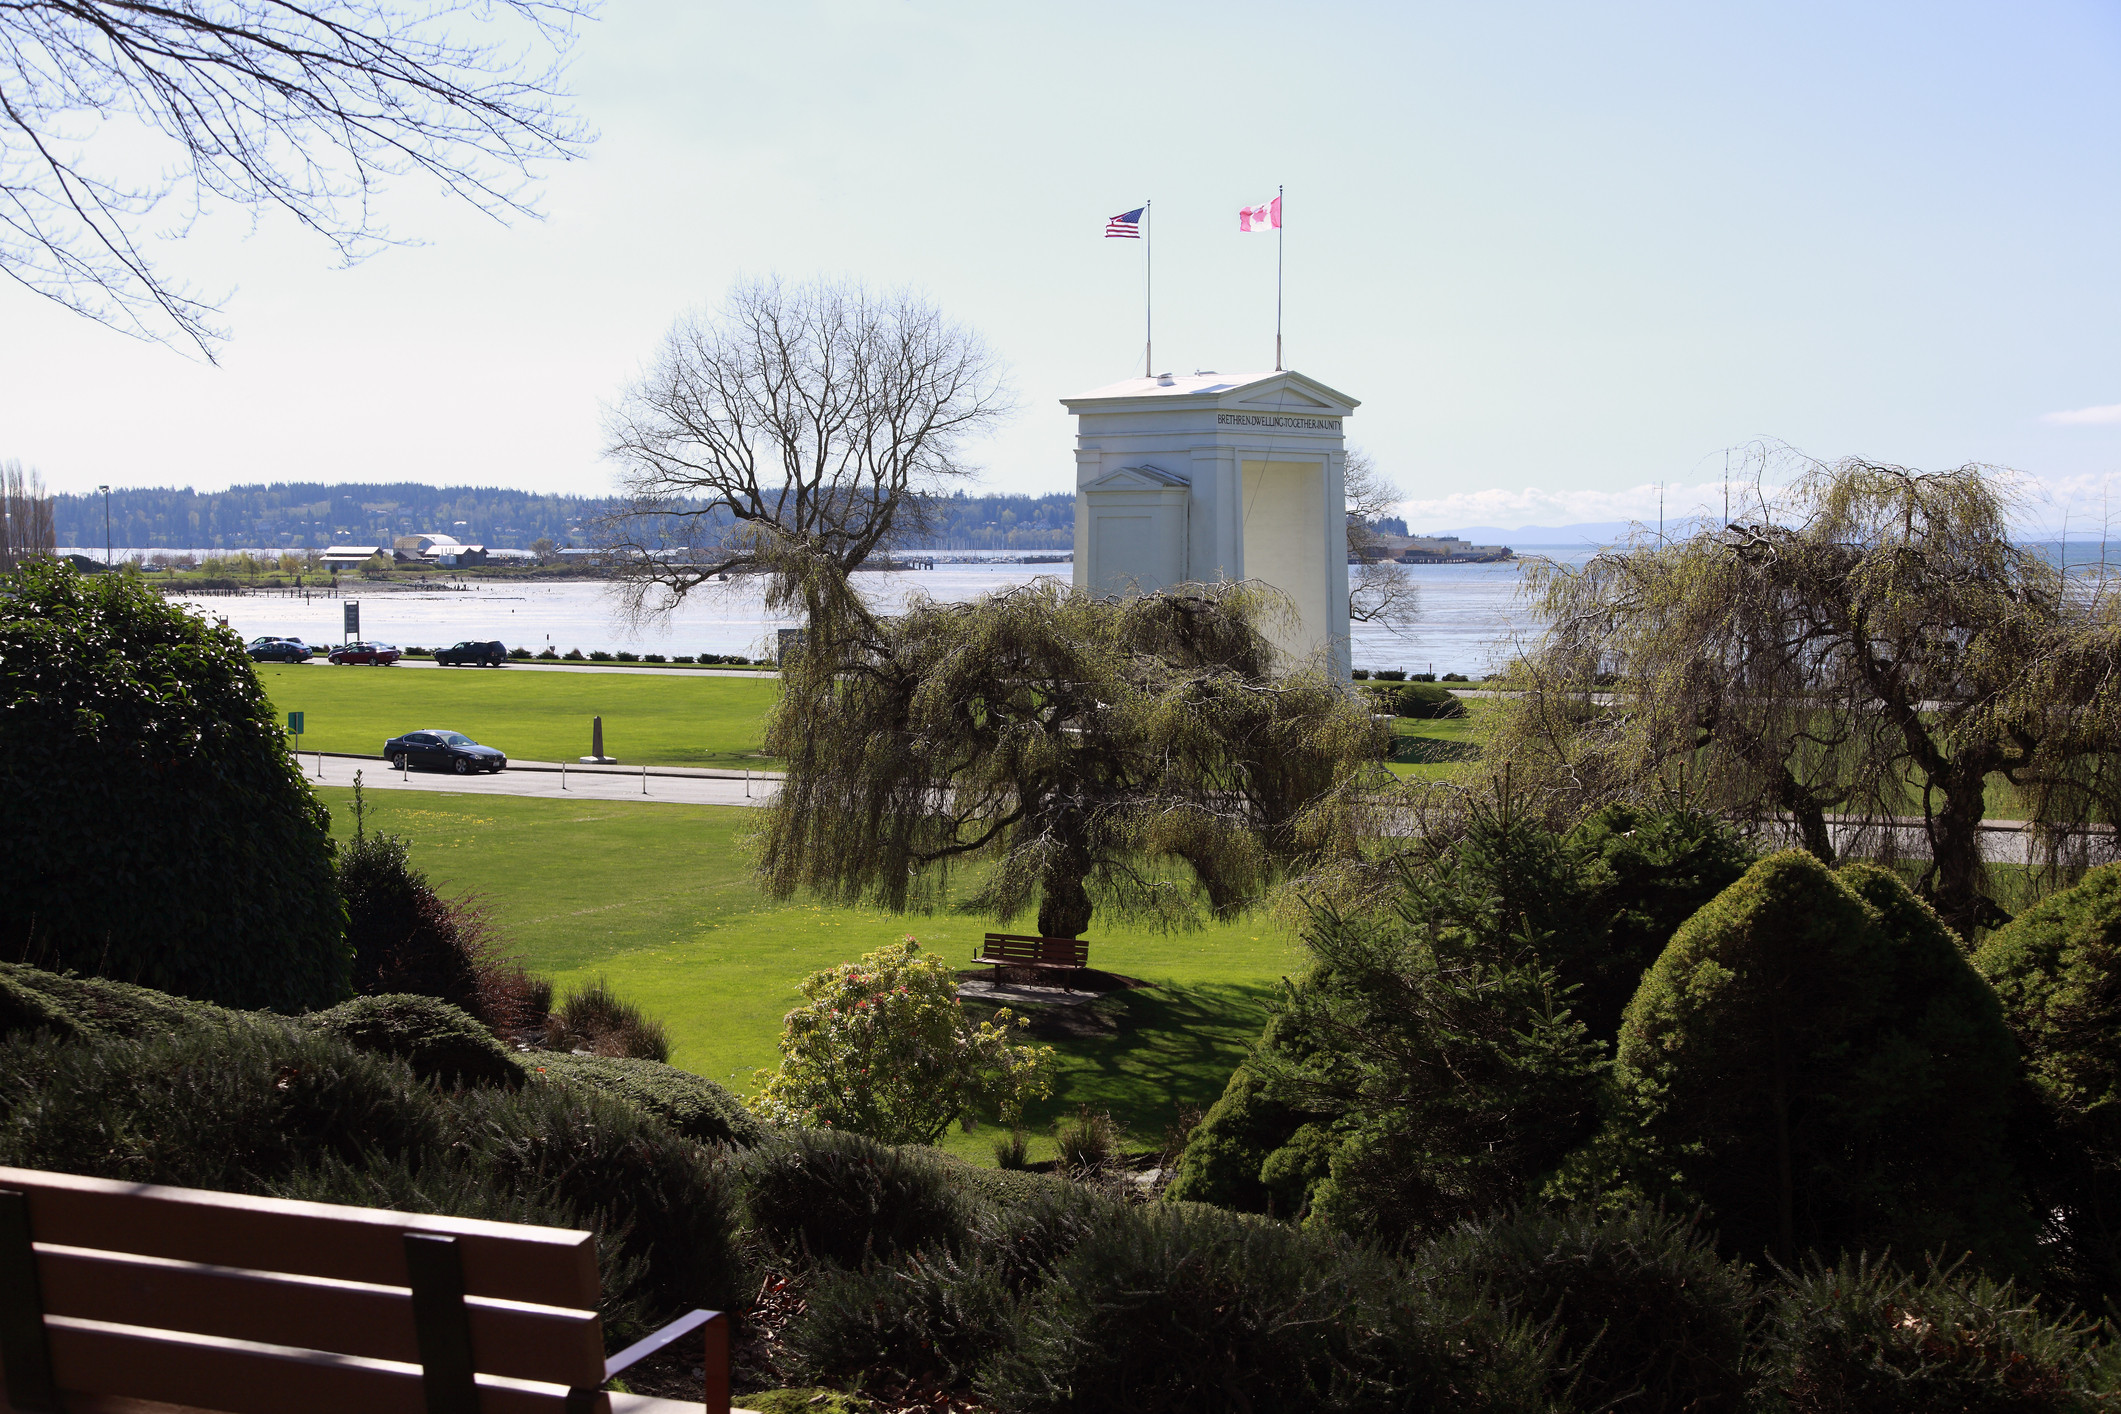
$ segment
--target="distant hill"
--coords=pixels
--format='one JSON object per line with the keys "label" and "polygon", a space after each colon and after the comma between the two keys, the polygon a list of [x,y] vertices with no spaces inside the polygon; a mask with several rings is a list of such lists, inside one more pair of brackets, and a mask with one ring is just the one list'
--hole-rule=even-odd
{"label": "distant hill", "polygon": [[[201,493],[189,488],[114,488],[109,499],[109,543],[125,548],[189,550],[296,549],[388,542],[404,534],[446,534],[468,543],[526,550],[541,537],[563,545],[591,543],[594,520],[611,506],[607,498],[542,494],[498,488],[410,483],[364,484],[277,483]],[[1072,547],[1074,493],[1039,496],[956,494],[933,503],[929,532],[907,540],[900,548],[935,550],[1064,550]],[[106,534],[104,496],[95,493],[54,496],[54,525],[61,548],[101,550]]]}

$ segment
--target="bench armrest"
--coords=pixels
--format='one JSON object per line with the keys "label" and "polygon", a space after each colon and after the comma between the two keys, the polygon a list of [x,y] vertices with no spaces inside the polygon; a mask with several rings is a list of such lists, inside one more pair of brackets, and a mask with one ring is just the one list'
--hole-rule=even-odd
{"label": "bench armrest", "polygon": [[704,1373],[706,1414],[730,1414],[729,1323],[725,1313],[695,1309],[607,1359],[604,1374],[607,1382],[632,1365],[662,1350],[691,1333],[705,1327],[705,1346]]}

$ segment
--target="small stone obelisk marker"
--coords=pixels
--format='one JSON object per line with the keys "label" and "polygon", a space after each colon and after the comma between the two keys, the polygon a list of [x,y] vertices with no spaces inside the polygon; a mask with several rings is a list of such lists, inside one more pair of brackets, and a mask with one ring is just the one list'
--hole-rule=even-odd
{"label": "small stone obelisk marker", "polygon": [[601,715],[593,718],[593,733],[592,754],[579,758],[581,762],[591,764],[615,764],[615,759],[605,755],[604,751]]}

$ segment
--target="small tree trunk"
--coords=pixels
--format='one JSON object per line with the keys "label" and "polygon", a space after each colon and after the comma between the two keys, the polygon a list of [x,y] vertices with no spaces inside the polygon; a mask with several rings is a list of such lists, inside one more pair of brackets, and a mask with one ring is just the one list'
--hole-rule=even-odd
{"label": "small tree trunk", "polygon": [[1933,902],[1943,920],[1970,943],[1978,927],[1994,925],[2001,910],[1985,895],[1985,863],[1981,854],[1979,828],[1985,814],[1985,773],[1957,770],[1945,782],[1945,808],[1932,818],[1929,840],[1934,867]]}
{"label": "small tree trunk", "polygon": [[1041,900],[1038,915],[1038,931],[1043,937],[1075,939],[1088,928],[1093,912],[1093,905],[1087,893],[1081,873],[1071,872],[1050,872],[1041,880]]}

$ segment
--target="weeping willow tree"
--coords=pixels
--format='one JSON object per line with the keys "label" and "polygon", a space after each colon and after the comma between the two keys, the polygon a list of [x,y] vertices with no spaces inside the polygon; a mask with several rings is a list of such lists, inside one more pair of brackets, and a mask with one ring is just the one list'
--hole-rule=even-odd
{"label": "weeping willow tree", "polygon": [[2005,920],[1990,893],[1980,831],[1999,783],[2050,861],[2113,842],[2084,824],[2121,818],[2121,614],[2104,578],[2078,578],[2010,537],[2008,486],[1980,466],[1930,473],[1857,461],[1800,464],[1783,492],[1756,495],[1748,515],[1675,541],[1640,542],[1573,567],[1543,565],[1531,583],[1550,630],[1516,670],[1523,693],[1492,715],[1488,759],[1511,762],[1520,782],[1574,807],[1683,789],[1690,802],[1794,837],[1827,862],[1843,852],[1914,863],[1924,895],[1963,935]]}
{"label": "weeping willow tree", "polygon": [[[1289,872],[1355,854],[1363,832],[1369,772],[1381,772],[1385,736],[1348,689],[1312,671],[1281,672],[1260,623],[1286,606],[1258,584],[1191,585],[1127,598],[1095,598],[1046,579],[966,603],[917,602],[900,617],[877,619],[827,576],[791,577],[780,590],[811,612],[807,646],[782,672],[782,696],[767,729],[767,749],[788,761],[788,775],[762,829],[761,876],[775,898],[808,892],[897,911],[954,905],[1007,922],[1034,908],[1042,936],[1079,937],[1097,910],[1169,929],[1234,915]],[[952,896],[952,876],[976,864],[960,896]]]}

